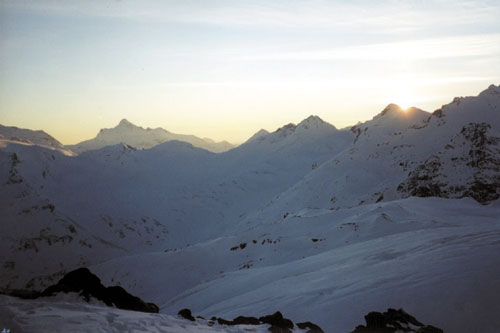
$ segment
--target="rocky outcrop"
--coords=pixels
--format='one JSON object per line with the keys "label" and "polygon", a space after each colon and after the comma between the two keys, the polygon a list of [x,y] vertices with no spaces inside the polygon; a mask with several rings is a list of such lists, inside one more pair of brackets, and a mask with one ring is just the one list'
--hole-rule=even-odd
{"label": "rocky outcrop", "polygon": [[307,321],[308,322],[297,323],[297,327],[303,330],[307,330],[307,332],[312,333],[322,333],[323,331],[319,326],[311,322]]}
{"label": "rocky outcrop", "polygon": [[17,168],[16,168],[20,161],[16,153],[12,153],[11,158],[11,166],[9,172],[9,176],[6,184],[18,184],[23,182],[23,178],[19,175]]}
{"label": "rocky outcrop", "polygon": [[294,325],[292,321],[286,318],[285,319],[281,313],[281,312],[278,311],[274,313],[274,314],[261,317],[259,319],[260,322],[271,325],[272,326],[268,329],[272,332],[291,332],[291,329],[293,329]]}
{"label": "rocky outcrop", "polygon": [[439,152],[418,165],[398,187],[398,191],[405,197],[413,196],[424,197],[434,197],[457,198],[470,197],[483,204],[496,200],[500,197],[500,133],[492,130],[491,125],[484,123],[471,123],[466,126]]}
{"label": "rocky outcrop", "polygon": [[187,309],[183,309],[178,312],[178,315],[185,319],[192,321],[195,321],[195,319],[192,315],[192,314],[190,310],[186,308]]}
{"label": "rocky outcrop", "polygon": [[419,333],[443,333],[443,330],[429,325],[424,325],[415,318],[407,313],[402,309],[397,310],[389,308],[387,311],[382,313],[378,312],[371,312],[366,315],[365,318],[366,325],[358,325],[354,331],[350,333],[394,333],[398,332]]}
{"label": "rocky outcrop", "polygon": [[120,286],[104,287],[101,283],[100,279],[86,268],[80,268],[66,274],[58,283],[47,288],[40,295],[40,297],[46,297],[53,296],[61,292],[67,293],[72,292],[78,293],[88,302],[92,298],[99,300],[110,306],[114,306],[121,309],[144,312],[155,313],[159,312],[158,306],[152,303],[147,303],[137,297],[130,294]]}
{"label": "rocky outcrop", "polygon": [[[273,314],[264,316],[258,318],[254,317],[239,316],[230,321],[222,318],[212,317],[208,323],[211,327],[216,321],[220,325],[234,326],[235,325],[263,325],[267,324],[271,326],[267,329],[271,332],[278,333],[286,333],[291,332],[295,325],[292,320],[283,317],[282,313],[278,311]],[[297,323],[297,327],[311,333],[322,333],[323,331],[319,326],[308,321],[309,322]],[[191,321],[195,321],[195,319],[192,315],[190,309],[183,309],[177,314],[180,316]]]}

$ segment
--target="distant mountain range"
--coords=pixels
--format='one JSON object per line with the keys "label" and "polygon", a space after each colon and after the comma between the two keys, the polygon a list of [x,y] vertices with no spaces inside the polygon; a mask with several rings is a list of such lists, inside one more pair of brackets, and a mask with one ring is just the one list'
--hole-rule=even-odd
{"label": "distant mountain range", "polygon": [[116,127],[108,129],[101,129],[98,134],[94,139],[87,140],[74,145],[64,145],[43,131],[33,131],[26,129],[22,129],[15,127],[9,127],[0,125],[0,139],[8,140],[47,147],[62,150],[79,154],[85,151],[99,149],[104,147],[123,143],[138,149],[148,149],[165,142],[170,141],[181,141],[189,143],[196,147],[202,148],[215,153],[223,152],[235,147],[234,145],[226,141],[216,142],[208,138],[201,138],[191,135],[175,134],[161,128],[144,128],[135,125],[123,118]]}
{"label": "distant mountain range", "polygon": [[490,332],[499,327],[500,306],[493,291],[500,290],[498,257],[500,242],[500,87],[493,85],[477,96],[457,98],[432,113],[415,108],[404,110],[392,103],[368,121],[340,130],[313,115],[298,124],[288,124],[271,133],[262,129],[241,145],[218,153],[161,129],[142,129],[123,119],[116,128],[101,130],[96,138],[67,148],[45,133],[1,127],[0,152],[0,288],[24,288],[41,290],[57,281],[66,272],[82,266],[90,267],[108,285],[121,285],[135,295],[159,305],[162,313],[175,314],[184,307],[208,317],[234,318],[242,313],[256,317],[280,310],[286,317],[313,321],[328,332],[348,332],[368,311],[383,311],[389,307],[404,308],[424,322],[443,328],[447,332]]}
{"label": "distant mountain range", "polygon": [[70,149],[77,153],[89,150],[93,150],[120,143],[124,143],[139,149],[148,149],[165,142],[174,140],[187,142],[196,147],[202,148],[214,152],[220,152],[227,151],[235,146],[226,141],[216,142],[210,139],[204,139],[191,135],[175,134],[161,128],[157,128],[153,129],[140,127],[133,124],[126,119],[122,119],[116,127],[109,129],[101,129],[97,136],[93,139],[84,141],[77,144],[66,146]]}

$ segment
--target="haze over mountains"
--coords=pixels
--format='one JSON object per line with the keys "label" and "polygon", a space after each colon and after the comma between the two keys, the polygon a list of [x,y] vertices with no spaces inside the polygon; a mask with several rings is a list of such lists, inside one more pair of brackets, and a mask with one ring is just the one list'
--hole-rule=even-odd
{"label": "haze over mountains", "polygon": [[116,127],[109,129],[101,129],[97,136],[93,139],[87,140],[74,145],[66,146],[70,149],[77,153],[102,148],[107,146],[121,143],[125,143],[140,149],[151,148],[156,145],[169,141],[175,140],[187,142],[194,146],[214,152],[220,152],[227,151],[235,146],[226,141],[218,142],[206,138],[202,139],[192,135],[175,134],[161,128],[157,128],[153,129],[149,128],[145,129],[130,123],[127,119],[122,119]]}
{"label": "haze over mountains", "polygon": [[0,202],[0,268],[0,287],[42,289],[70,270],[84,265],[92,268],[106,284],[120,284],[133,293],[158,304],[162,313],[173,314],[185,306],[202,315],[232,318],[242,314],[259,316],[279,310],[294,320],[312,320],[329,332],[351,331],[366,312],[401,306],[422,320],[451,332],[492,332],[499,327],[500,305],[491,291],[500,289],[500,242],[500,87],[492,85],[476,97],[457,98],[432,114],[413,107],[405,111],[392,103],[369,121],[340,130],[313,115],[296,125],[288,124],[271,133],[261,130],[239,147],[213,143],[191,136],[179,136],[160,129],[143,129],[123,120],[114,129],[103,129],[94,139],[66,148],[45,133],[0,127]]}

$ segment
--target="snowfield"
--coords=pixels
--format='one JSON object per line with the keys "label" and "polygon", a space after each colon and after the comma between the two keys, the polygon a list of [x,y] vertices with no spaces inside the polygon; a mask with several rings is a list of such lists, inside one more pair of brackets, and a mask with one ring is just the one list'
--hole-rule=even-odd
{"label": "snowfield", "polygon": [[208,320],[200,320],[193,322],[175,316],[160,314],[154,314],[116,309],[100,305],[91,305],[76,299],[70,301],[50,300],[24,300],[0,295],[0,326],[7,328],[14,332],[86,332],[90,333],[101,332],[132,332],[172,333],[185,332],[199,333],[210,332],[268,332],[269,325],[252,326],[248,325],[240,325],[232,327],[218,325],[208,326]]}
{"label": "snowfield", "polygon": [[[218,315],[228,319],[240,315],[258,316],[278,310],[295,321],[313,321],[328,332],[348,332],[361,322],[364,315],[373,310],[381,311],[388,307],[401,307],[424,322],[452,332],[494,332],[498,324],[499,306],[495,294],[488,291],[500,289],[500,262],[495,253],[500,250],[500,205],[481,206],[470,199],[454,200],[430,198],[412,198],[404,200],[363,206],[353,209],[330,211],[304,211],[303,215],[290,217],[281,222],[250,228],[229,239],[220,239],[204,244],[199,244],[183,251],[123,257],[91,267],[105,282],[120,281],[125,288],[158,304],[162,313],[174,313],[185,306],[204,316]],[[247,244],[242,250],[237,244]],[[157,294],[160,285],[163,295]],[[231,251],[233,245],[239,248]]]}
{"label": "snowfield", "polygon": [[[116,141],[74,154],[62,146],[41,144],[49,141],[44,134],[27,130],[26,139],[18,134],[0,139],[0,288],[42,290],[76,267],[87,266],[107,285],[119,285],[148,302],[158,304],[161,315],[143,314],[62,300],[27,301],[1,296],[0,326],[25,331],[100,331],[110,330],[194,332],[209,328],[174,317],[181,308],[190,308],[195,315],[224,317],[259,316],[280,311],[295,322],[312,321],[328,332],[349,332],[363,322],[363,316],[371,311],[385,311],[388,307],[402,308],[425,323],[452,332],[497,332],[500,326],[498,294],[500,287],[500,106],[500,87],[492,85],[476,97],[457,98],[432,114],[415,108],[404,110],[391,104],[371,120],[340,131],[314,115],[297,124],[288,124],[271,133],[261,130],[241,146],[218,154],[175,139],[153,145],[151,138],[153,132],[122,121],[119,133],[135,142],[116,142],[117,128],[100,132]],[[246,330],[251,328],[213,326],[211,331]],[[266,331],[268,326],[250,329]]]}

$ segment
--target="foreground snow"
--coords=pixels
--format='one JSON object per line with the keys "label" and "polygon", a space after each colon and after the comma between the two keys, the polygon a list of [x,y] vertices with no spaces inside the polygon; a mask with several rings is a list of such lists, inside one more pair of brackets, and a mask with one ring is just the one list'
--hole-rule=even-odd
{"label": "foreground snow", "polygon": [[[153,314],[116,309],[100,305],[93,305],[74,300],[69,301],[45,299],[41,300],[24,300],[3,295],[0,295],[0,327],[9,329],[13,332],[87,332],[91,333],[100,332],[150,332],[154,333],[199,332],[267,332],[270,325],[250,326],[252,325],[222,326],[215,323],[212,327],[208,326],[208,320],[198,319],[195,323],[175,316],[162,314]],[[297,333],[303,330],[296,330]]]}
{"label": "foreground snow", "polygon": [[[500,205],[496,203],[483,207],[471,199],[456,200],[433,198],[411,198],[387,203],[381,203],[340,210],[303,210],[300,215],[290,216],[283,220],[239,230],[235,236],[196,245],[177,252],[160,252],[122,257],[91,267],[105,282],[120,281],[125,288],[158,304],[162,313],[174,313],[185,306],[204,316],[235,317],[239,315],[258,316],[278,310],[295,321],[312,321],[328,332],[348,332],[361,323],[364,315],[371,311],[382,311],[389,307],[404,309],[425,323],[443,328],[447,332],[494,332],[500,325],[500,306],[492,290],[500,290]],[[243,249],[237,244],[247,244]]]}

